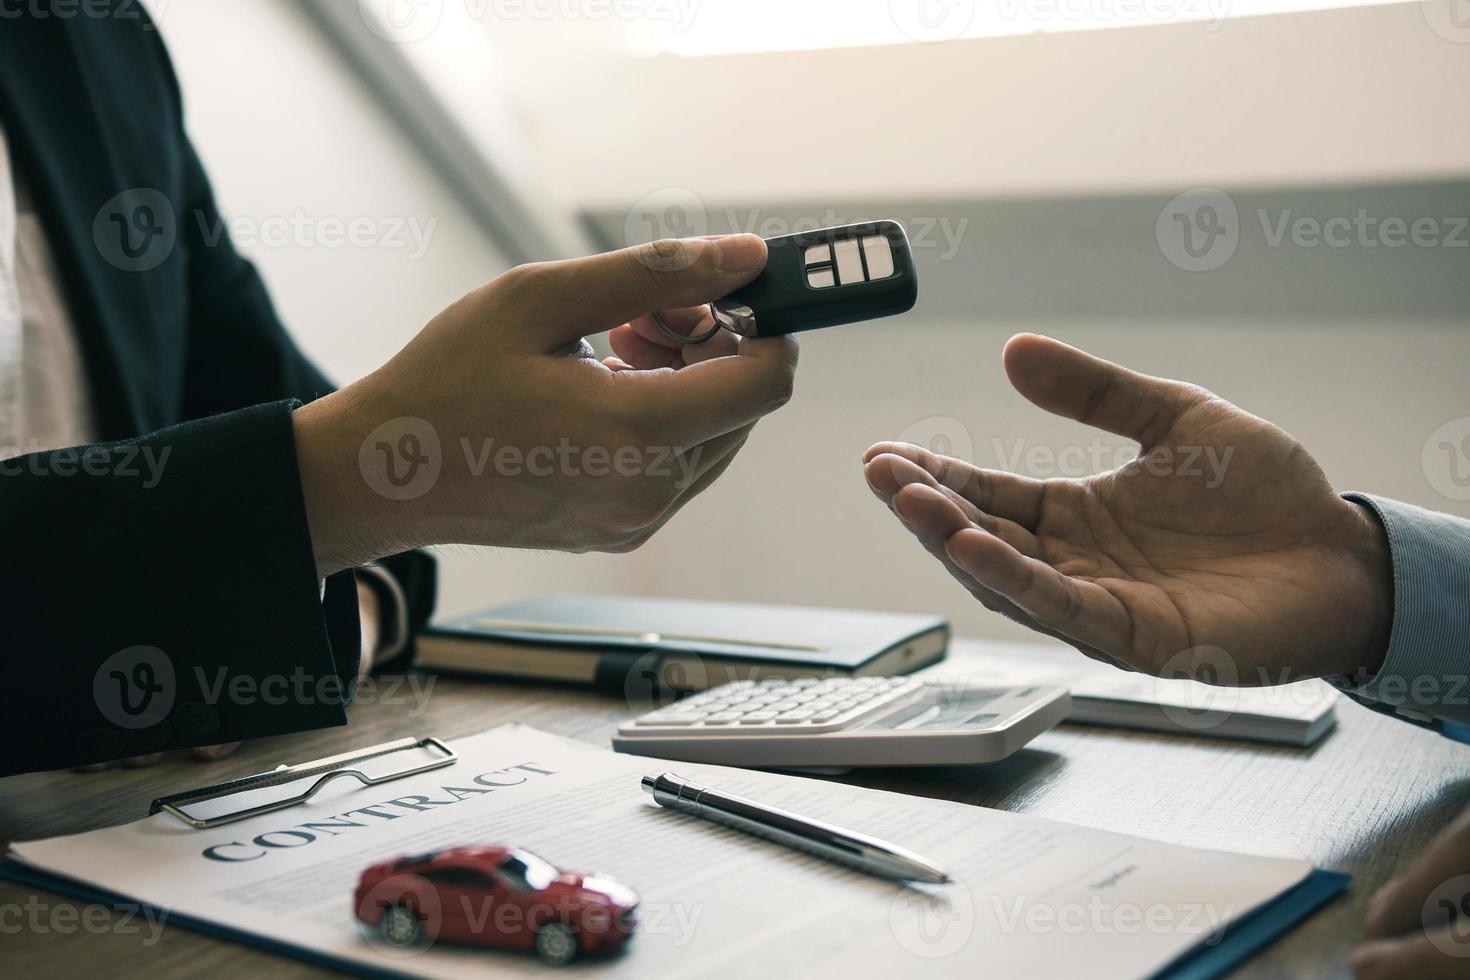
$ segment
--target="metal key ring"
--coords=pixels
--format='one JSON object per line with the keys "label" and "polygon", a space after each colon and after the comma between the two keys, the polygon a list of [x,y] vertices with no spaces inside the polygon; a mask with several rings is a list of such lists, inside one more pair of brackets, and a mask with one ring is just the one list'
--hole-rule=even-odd
{"label": "metal key ring", "polygon": [[709,307],[714,324],[706,333],[696,336],[692,336],[678,333],[668,326],[659,311],[652,311],[651,317],[658,328],[666,335],[677,342],[687,345],[699,344],[707,341],[716,335],[723,327],[718,313],[714,304],[710,302]]}

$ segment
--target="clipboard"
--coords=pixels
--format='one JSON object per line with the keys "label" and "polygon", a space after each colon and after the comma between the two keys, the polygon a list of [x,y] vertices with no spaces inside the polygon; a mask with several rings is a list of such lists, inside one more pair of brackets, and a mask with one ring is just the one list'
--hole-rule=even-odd
{"label": "clipboard", "polygon": [[[351,752],[293,765],[283,764],[272,770],[155,799],[150,806],[149,815],[165,812],[194,829],[203,830],[304,804],[333,780],[344,777],[355,778],[364,786],[373,786],[453,765],[459,758],[448,745],[434,737],[413,738],[407,737]],[[210,816],[199,816],[186,811],[186,807],[234,796],[286,786],[313,776],[320,776],[300,792]],[[375,775],[362,770],[362,764],[414,750],[431,754],[429,761]]]}

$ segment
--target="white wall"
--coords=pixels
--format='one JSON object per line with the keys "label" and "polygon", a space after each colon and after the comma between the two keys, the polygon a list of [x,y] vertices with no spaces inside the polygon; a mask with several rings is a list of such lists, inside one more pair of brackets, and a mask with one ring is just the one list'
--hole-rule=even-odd
{"label": "white wall", "polygon": [[[1217,278],[1209,316],[1173,285],[1186,274],[1163,265],[1148,214],[1133,247],[1162,271],[1156,283],[1126,278],[1111,293],[1172,296],[1131,316],[1092,311],[1090,286],[1116,256],[1113,239],[1055,244],[1046,230],[1028,245],[1033,305],[1020,292],[998,303],[987,281],[994,263],[976,266],[977,311],[967,317],[954,292],[930,314],[809,335],[793,404],[762,424],[732,471],[642,552],[621,558],[448,551],[442,609],[450,611],[557,589],[605,590],[937,611],[971,635],[1014,636],[1015,629],[971,603],[871,498],[862,480],[858,456],[871,442],[901,435],[926,418],[954,419],[985,464],[1019,438],[1054,451],[1089,445],[1090,434],[1034,411],[1007,387],[997,359],[1004,339],[1017,330],[1043,330],[1135,367],[1200,382],[1294,432],[1315,452],[1338,487],[1371,489],[1466,515],[1470,509],[1435,492],[1419,460],[1425,439],[1443,421],[1470,415],[1470,316],[1444,315],[1445,290],[1430,313],[1372,304],[1377,274],[1401,293],[1444,267],[1445,256],[1402,253],[1381,265],[1357,266],[1324,282],[1361,279],[1364,315],[1339,297],[1332,317],[1269,308],[1274,259],[1246,246],[1222,275],[1240,275],[1241,313],[1228,310],[1234,280]],[[259,261],[288,322],[308,350],[339,379],[349,379],[385,358],[443,304],[503,267],[492,245],[471,225],[288,0],[171,0],[163,26],[183,76],[194,131],[226,208],[240,216],[282,213],[412,215],[439,219],[430,249],[418,262],[386,250],[246,249]],[[1320,136],[1324,150],[1313,174],[1351,173],[1360,181],[1393,162],[1397,177],[1466,170],[1463,85],[1407,97],[1399,76],[1380,70],[1362,96],[1386,126],[1394,106],[1413,149],[1353,139],[1351,103],[1321,91],[1322,118],[1299,116],[1293,147]],[[565,152],[550,169],[555,185],[622,199],[634,164],[648,164],[651,182],[689,186],[677,168],[682,159],[725,200],[759,199],[758,189],[781,187],[768,159],[725,155],[719,172],[703,136],[689,141],[689,153],[651,154],[644,160],[581,152],[541,123],[538,136]],[[1253,144],[1217,120],[1182,111],[1175,146],[1133,145],[1124,136],[1103,145],[1121,167],[1128,152],[1158,180],[1193,180],[1223,158],[1245,167]],[[1345,11],[1331,16],[1362,18],[1348,37],[1331,31],[1311,53],[1281,52],[1303,78],[1340,58],[1400,57],[1414,26],[1385,12]],[[1096,145],[1033,121],[1032,140],[1056,140],[1058,157]],[[664,127],[700,95],[664,88],[663,114],[640,125]],[[1339,260],[1321,250],[1289,260],[1305,275]],[[1434,47],[1411,54],[1431,74],[1448,71]],[[961,72],[963,59],[931,48],[945,72]],[[1000,145],[976,167],[999,155],[1023,163],[1023,148]],[[646,65],[645,96],[655,91],[662,68]],[[1257,92],[1254,67],[1231,75]],[[884,164],[909,175],[925,171],[895,158]],[[1280,164],[1279,145],[1262,144],[1261,153]],[[999,69],[982,58],[973,67],[985,77]],[[801,156],[784,161],[787,174],[805,167]],[[982,257],[996,252],[982,235],[976,241]],[[943,131],[938,140],[981,139]],[[1050,168],[1068,161],[1035,156]],[[1237,38],[1253,28],[1229,23]],[[895,78],[912,84],[917,67]],[[1074,295],[1059,304],[1048,291]]]}
{"label": "white wall", "polygon": [[1312,320],[1049,320],[878,322],[805,335],[795,399],[761,426],[728,474],[636,556],[658,571],[647,586],[656,593],[935,612],[950,616],[962,634],[1003,638],[1024,636],[1023,630],[981,608],[928,556],[865,487],[859,456],[874,441],[902,437],[922,441],[935,432],[972,441],[976,463],[996,467],[1020,445],[1066,459],[1065,452],[1091,454],[1093,431],[1037,411],[1010,389],[998,360],[1005,339],[1019,330],[1039,330],[1147,372],[1192,380],[1283,426],[1311,449],[1337,488],[1371,491],[1470,517],[1470,505],[1438,494],[1421,467],[1421,450],[1433,430],[1448,420],[1470,416],[1470,320],[1469,316],[1456,322]]}
{"label": "white wall", "polygon": [[[858,457],[873,441],[947,439],[954,455],[1039,477],[1076,476],[1109,466],[1120,441],[1039,412],[1010,390],[998,359],[1006,339],[1019,330],[1048,333],[1145,372],[1195,381],[1293,433],[1314,453],[1337,488],[1376,492],[1469,517],[1470,500],[1446,496],[1438,487],[1455,489],[1436,441],[1425,467],[1424,445],[1445,422],[1470,419],[1470,228],[1452,231],[1470,216],[1470,182],[1231,192],[1239,213],[1236,248],[1218,269],[1183,271],[1168,259],[1155,223],[1169,194],[927,203],[834,201],[843,216],[899,218],[915,233],[927,216],[948,218],[956,239],[914,248],[921,296],[913,314],[805,334],[795,399],[763,424],[726,477],[637,556],[657,570],[656,592],[937,612],[949,615],[964,634],[1014,636],[1020,630],[974,603],[870,495],[861,476]],[[1355,216],[1359,210],[1374,218],[1443,218],[1444,247],[1386,246],[1370,237],[1344,247],[1273,242],[1261,222]],[[817,208],[797,206],[765,212],[787,225],[810,220]],[[606,239],[621,235],[624,217],[610,208],[599,224]]]}
{"label": "white wall", "polygon": [[[238,245],[259,265],[282,315],[305,350],[339,381],[355,378],[378,366],[443,305],[506,268],[490,240],[457,213],[456,205],[411,146],[404,145],[390,120],[360,91],[357,82],[291,0],[170,0],[161,7],[161,27],[182,82],[188,126],[213,180],[222,209],[241,232]],[[381,221],[380,234],[388,236],[396,219],[433,229],[424,255],[388,244],[326,248],[292,232],[284,244],[248,240],[250,229],[300,215],[316,224],[365,216]]]}
{"label": "white wall", "polygon": [[[386,235],[395,219],[435,225],[421,258],[397,247],[327,248],[300,243],[293,232],[284,246],[245,242],[240,246],[260,267],[285,322],[308,354],[339,384],[355,379],[383,362],[444,306],[507,267],[494,245],[461,211],[414,148],[404,144],[398,132],[292,0],[171,0],[151,4],[180,74],[191,133],[211,175],[221,207],[246,230],[302,214],[316,222],[374,216]],[[601,557],[589,559],[453,547],[443,554],[444,608],[465,609],[516,596],[560,589],[637,590],[643,583],[638,566]]]}
{"label": "white wall", "polygon": [[[766,204],[816,196],[953,198],[1129,192],[1217,185],[1238,187],[1433,179],[1470,174],[1470,29],[1454,28],[1455,0],[1411,3],[1142,27],[813,51],[628,59],[586,38],[597,24],[540,20],[489,22],[520,85],[514,94],[530,118],[553,184],[574,184],[588,203],[623,207],[658,189],[686,188],[703,198]],[[585,146],[601,147],[597,168],[583,167]],[[1105,11],[1122,5],[1094,2],[1056,6]]]}

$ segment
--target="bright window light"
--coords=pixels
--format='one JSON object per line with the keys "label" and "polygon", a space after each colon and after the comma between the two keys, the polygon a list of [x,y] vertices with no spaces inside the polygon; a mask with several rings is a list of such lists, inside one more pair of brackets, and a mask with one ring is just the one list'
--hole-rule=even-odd
{"label": "bright window light", "polygon": [[1205,29],[1219,30],[1227,18],[1370,5],[1384,0],[619,0],[636,6],[640,14],[626,22],[630,43],[638,53],[693,56],[946,41],[955,39],[1136,26],[1177,22],[1202,22]]}

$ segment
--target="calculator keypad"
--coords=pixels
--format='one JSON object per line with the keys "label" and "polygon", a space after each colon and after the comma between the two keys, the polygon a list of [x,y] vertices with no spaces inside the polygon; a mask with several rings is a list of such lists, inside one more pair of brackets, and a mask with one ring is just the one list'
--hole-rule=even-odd
{"label": "calculator keypad", "polygon": [[922,683],[915,678],[849,678],[749,681],[730,683],[695,695],[636,719],[636,727],[642,732],[675,731],[687,734],[786,734],[819,733],[838,730],[890,706],[919,690]]}

